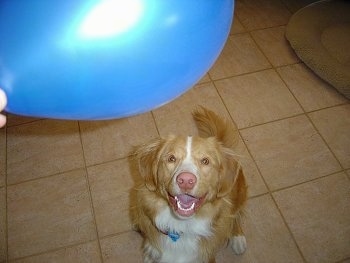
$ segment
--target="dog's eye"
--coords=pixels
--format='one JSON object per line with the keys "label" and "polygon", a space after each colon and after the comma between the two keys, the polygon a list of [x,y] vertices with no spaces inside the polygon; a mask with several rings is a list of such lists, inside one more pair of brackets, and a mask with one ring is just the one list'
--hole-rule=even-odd
{"label": "dog's eye", "polygon": [[210,162],[208,158],[206,157],[202,159],[201,162],[203,165],[209,165]]}
{"label": "dog's eye", "polygon": [[169,155],[168,160],[168,162],[172,162],[170,163],[176,162],[176,157],[173,155]]}

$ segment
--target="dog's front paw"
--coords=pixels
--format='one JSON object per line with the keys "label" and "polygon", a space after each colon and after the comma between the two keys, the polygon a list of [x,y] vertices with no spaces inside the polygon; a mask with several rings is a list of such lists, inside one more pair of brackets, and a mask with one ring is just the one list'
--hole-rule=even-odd
{"label": "dog's front paw", "polygon": [[247,247],[246,240],[245,236],[241,235],[237,235],[239,236],[233,236],[230,240],[230,244],[232,249],[235,254],[239,255],[244,253]]}

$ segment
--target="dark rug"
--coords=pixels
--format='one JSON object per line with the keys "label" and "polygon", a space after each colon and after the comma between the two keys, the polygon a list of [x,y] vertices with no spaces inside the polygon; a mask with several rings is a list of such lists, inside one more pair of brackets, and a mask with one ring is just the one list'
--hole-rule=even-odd
{"label": "dark rug", "polygon": [[318,75],[337,89],[341,93],[350,99],[350,1],[342,0],[334,0],[330,1],[322,1],[311,4],[297,11],[291,18],[286,29],[286,37],[300,59]]}

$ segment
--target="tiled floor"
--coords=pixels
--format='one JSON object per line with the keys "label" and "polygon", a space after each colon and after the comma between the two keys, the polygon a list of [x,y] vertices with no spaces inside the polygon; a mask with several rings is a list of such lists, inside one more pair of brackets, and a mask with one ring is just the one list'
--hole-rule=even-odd
{"label": "tiled floor", "polygon": [[[128,162],[128,155],[132,147],[157,136],[170,133],[183,134],[194,134],[196,129],[189,113],[198,104],[202,104],[222,115],[235,120],[240,130],[241,140],[238,148],[248,181],[250,194],[244,224],[249,248],[243,256],[234,256],[229,249],[223,250],[217,257],[218,263],[230,262],[253,263],[307,263],[350,263],[350,102],[312,73],[295,55],[284,38],[284,29],[292,13],[282,0],[238,0],[234,25],[227,43],[219,59],[206,76],[195,87],[173,102],[151,112],[125,119],[97,122],[82,122],[47,120],[8,116],[8,126],[0,131],[0,262],[93,262],[142,262],[140,250],[141,236],[132,231],[128,215],[129,191],[132,185],[135,168]],[[297,7],[301,0],[292,4]]]}

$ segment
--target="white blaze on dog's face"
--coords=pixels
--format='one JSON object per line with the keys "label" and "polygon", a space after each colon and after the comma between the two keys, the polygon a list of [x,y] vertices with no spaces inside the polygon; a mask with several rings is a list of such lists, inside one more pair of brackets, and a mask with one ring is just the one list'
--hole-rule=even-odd
{"label": "white blaze on dog's face", "polygon": [[[215,138],[185,137],[170,137],[166,139],[161,139],[156,143],[154,143],[152,149],[147,150],[147,156],[142,156],[140,163],[140,168],[144,173],[146,184],[150,190],[158,192],[162,197],[166,199],[174,212],[177,216],[184,219],[193,216],[205,203],[214,201],[218,196],[227,194],[233,183],[233,178],[236,171],[236,162],[229,158]],[[151,168],[146,168],[151,163]]]}

